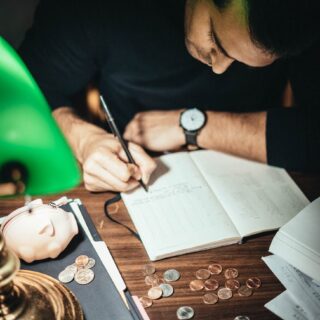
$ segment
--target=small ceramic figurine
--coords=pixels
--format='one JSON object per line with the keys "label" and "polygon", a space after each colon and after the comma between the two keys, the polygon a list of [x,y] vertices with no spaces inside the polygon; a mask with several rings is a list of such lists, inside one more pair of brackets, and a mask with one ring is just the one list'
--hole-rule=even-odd
{"label": "small ceramic figurine", "polygon": [[67,246],[71,240],[78,232],[78,228],[76,220],[73,214],[53,205],[45,205],[40,198],[31,202],[27,205],[14,211],[6,217],[2,224],[1,229],[7,245],[21,258],[28,263],[38,260],[48,258],[56,258]]}

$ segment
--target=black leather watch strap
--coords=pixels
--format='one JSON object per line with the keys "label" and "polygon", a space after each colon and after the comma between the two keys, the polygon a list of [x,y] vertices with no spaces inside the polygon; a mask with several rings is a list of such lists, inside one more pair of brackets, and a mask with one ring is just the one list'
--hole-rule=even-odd
{"label": "black leather watch strap", "polygon": [[190,131],[184,130],[186,139],[186,144],[188,145],[192,145],[197,146],[197,139],[198,131],[192,131],[194,132]]}

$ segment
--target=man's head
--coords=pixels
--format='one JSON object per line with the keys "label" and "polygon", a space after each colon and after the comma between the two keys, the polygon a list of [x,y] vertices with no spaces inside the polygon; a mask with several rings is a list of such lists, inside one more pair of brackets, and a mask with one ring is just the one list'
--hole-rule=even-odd
{"label": "man's head", "polygon": [[281,57],[296,55],[302,52],[319,38],[319,19],[318,0],[186,0],[185,38],[187,49],[193,57],[210,66],[215,73],[219,74],[224,72],[235,60],[253,67],[260,67],[269,65],[277,59]]}

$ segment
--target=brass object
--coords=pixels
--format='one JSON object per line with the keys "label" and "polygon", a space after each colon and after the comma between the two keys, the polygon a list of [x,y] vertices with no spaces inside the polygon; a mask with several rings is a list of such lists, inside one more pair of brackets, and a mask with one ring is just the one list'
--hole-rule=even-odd
{"label": "brass object", "polygon": [[17,319],[22,320],[32,319],[37,320],[83,320],[84,316],[78,301],[71,291],[53,278],[44,274],[36,272],[24,270],[19,271],[20,263],[16,255],[9,249],[5,245],[2,234],[0,232],[0,320],[13,320]]}

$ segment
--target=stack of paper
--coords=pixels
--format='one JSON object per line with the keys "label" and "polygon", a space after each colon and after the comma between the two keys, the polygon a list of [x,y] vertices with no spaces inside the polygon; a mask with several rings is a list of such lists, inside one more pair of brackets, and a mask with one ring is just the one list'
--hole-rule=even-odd
{"label": "stack of paper", "polygon": [[265,305],[268,309],[276,314],[283,319],[294,320],[307,320],[320,319],[320,234],[319,230],[320,224],[320,197],[304,209],[295,217],[280,229],[271,243],[270,250],[274,255],[262,258],[287,290]]}

